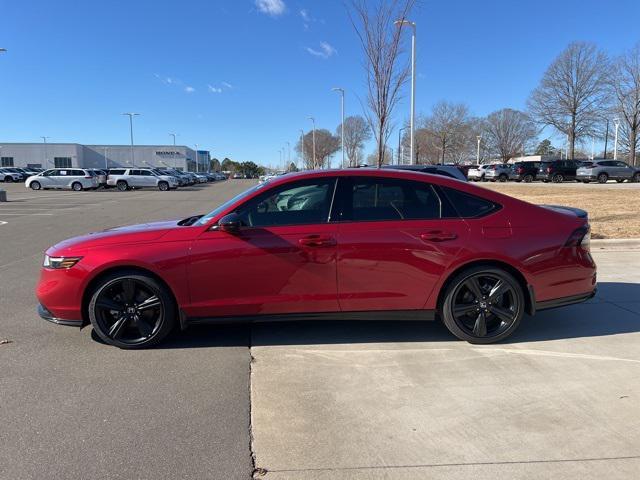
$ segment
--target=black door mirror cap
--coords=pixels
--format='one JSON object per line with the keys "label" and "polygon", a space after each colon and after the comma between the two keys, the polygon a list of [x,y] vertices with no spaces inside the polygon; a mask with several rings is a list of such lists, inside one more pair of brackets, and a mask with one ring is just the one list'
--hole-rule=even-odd
{"label": "black door mirror cap", "polygon": [[230,233],[234,233],[239,231],[242,223],[239,217],[236,213],[231,213],[226,215],[219,220],[216,225],[213,226],[212,229],[226,232]]}

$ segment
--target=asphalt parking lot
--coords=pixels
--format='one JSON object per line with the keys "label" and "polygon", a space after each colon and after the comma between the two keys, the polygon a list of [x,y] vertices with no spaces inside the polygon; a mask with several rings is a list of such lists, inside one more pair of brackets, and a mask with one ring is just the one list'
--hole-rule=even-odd
{"label": "asphalt parking lot", "polygon": [[157,348],[144,351],[121,351],[93,340],[90,327],[80,331],[43,322],[36,314],[33,292],[44,248],[67,237],[113,226],[204,213],[252,183],[241,179],[171,191],[29,192],[19,185],[5,185],[11,202],[0,204],[0,339],[10,341],[0,345],[0,478],[22,479],[49,478],[137,478],[250,479],[255,464],[267,479],[566,478],[636,478],[640,466],[640,249],[637,242],[594,243],[593,252],[599,267],[600,293],[588,303],[546,312],[524,320],[520,329],[506,344],[475,346],[454,340],[439,323],[337,322],[193,328]]}

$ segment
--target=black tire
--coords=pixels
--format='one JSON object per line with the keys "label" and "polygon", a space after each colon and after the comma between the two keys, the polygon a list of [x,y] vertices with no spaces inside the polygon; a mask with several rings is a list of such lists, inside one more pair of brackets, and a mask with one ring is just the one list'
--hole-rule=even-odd
{"label": "black tire", "polygon": [[129,188],[127,182],[123,180],[118,180],[116,186],[119,191],[127,191]]}
{"label": "black tire", "polygon": [[555,183],[562,183],[564,180],[564,176],[561,174],[554,174],[552,177],[552,182]]}
{"label": "black tire", "polygon": [[529,174],[527,174],[523,177],[523,181],[526,183],[529,183],[533,182],[534,178],[533,175]]}
{"label": "black tire", "polygon": [[635,183],[640,183],[640,172],[638,172],[634,174],[631,181]]}
{"label": "black tire", "polygon": [[5,183],[9,183],[13,182],[13,180],[11,176],[7,175],[6,177],[5,175],[4,181]]}
{"label": "black tire", "polygon": [[158,344],[172,331],[176,324],[176,306],[173,298],[167,288],[151,276],[140,272],[123,270],[109,275],[102,279],[92,292],[88,310],[88,315],[95,332],[105,343],[124,349],[134,349],[147,348]]}
{"label": "black tire", "polygon": [[74,191],[78,191],[78,192],[83,190],[83,187],[81,183],[79,182],[74,182],[71,186],[72,190]]}
{"label": "black tire", "polygon": [[158,189],[161,191],[168,191],[169,189],[169,185],[166,181],[162,181],[158,183]]}
{"label": "black tire", "polygon": [[607,174],[603,172],[604,173],[600,173],[597,178],[598,183],[603,184],[607,183],[607,182],[609,178]]}
{"label": "black tire", "polygon": [[498,179],[499,182],[507,182],[508,178],[508,176],[504,174],[501,174]]}
{"label": "black tire", "polygon": [[30,188],[33,190],[38,191],[36,190],[41,190],[41,184],[37,181],[32,181],[30,184]]}
{"label": "black tire", "polygon": [[[500,341],[508,337],[518,328],[525,310],[525,298],[522,288],[517,280],[508,272],[499,268],[487,266],[472,267],[457,274],[448,284],[439,311],[443,322],[450,332],[458,338],[474,344],[487,344]],[[492,289],[497,289],[492,300]]]}

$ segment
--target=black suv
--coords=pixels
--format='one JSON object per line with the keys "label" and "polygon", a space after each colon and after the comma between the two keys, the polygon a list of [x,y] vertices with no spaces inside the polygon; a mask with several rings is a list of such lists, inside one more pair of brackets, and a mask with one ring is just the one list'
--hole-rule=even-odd
{"label": "black suv", "polygon": [[555,183],[560,183],[564,181],[576,181],[576,170],[581,166],[582,162],[577,160],[556,160],[549,162],[542,162],[538,170],[537,178],[545,182],[551,181]]}
{"label": "black suv", "polygon": [[518,182],[525,181],[523,182],[529,183],[535,180],[537,176],[539,169],[541,165],[541,162],[528,161],[530,162],[515,162],[512,167],[511,171],[509,175],[509,179]]}

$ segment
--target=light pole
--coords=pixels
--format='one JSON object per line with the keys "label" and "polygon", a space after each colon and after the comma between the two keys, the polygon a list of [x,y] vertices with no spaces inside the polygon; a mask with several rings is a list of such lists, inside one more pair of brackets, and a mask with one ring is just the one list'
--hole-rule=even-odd
{"label": "light pole", "polygon": [[198,151],[198,144],[194,144],[195,146],[195,155],[196,169],[196,173],[199,173],[199,169],[198,162],[199,164]]}
{"label": "light pole", "polygon": [[282,149],[280,149],[278,150],[279,154],[279,158],[278,169],[282,165],[283,153]]}
{"label": "light pole", "polygon": [[315,132],[315,118],[313,117],[308,117],[312,122],[313,126],[312,141],[312,151],[313,155],[312,160],[312,166],[314,170],[316,167],[316,153]]}
{"label": "light pole", "polygon": [[482,135],[477,135],[477,163],[479,166],[480,162],[480,145],[482,137]]}
{"label": "light pole", "polygon": [[301,156],[301,169],[305,169],[304,154],[304,130],[300,128],[300,142],[301,150],[300,148]]}
{"label": "light pole", "polygon": [[[401,142],[401,135],[402,131],[406,130],[407,127],[402,127],[399,129],[398,136],[398,149],[397,153],[398,157],[398,165],[402,164],[401,163],[401,153],[402,149]],[[402,163],[404,163],[404,158],[402,158]]]}
{"label": "light pole", "polygon": [[336,87],[331,90],[336,91],[341,93],[341,139],[342,161],[342,168],[345,168],[345,157],[344,136],[344,127],[345,129],[344,123],[345,119],[344,114],[344,107],[345,89],[338,87]]}
{"label": "light pole", "polygon": [[131,145],[130,149],[131,155],[131,163],[133,167],[135,167],[134,154],[134,147],[133,126],[133,117],[136,116],[140,115],[139,113],[129,112],[125,113],[121,114],[124,115],[129,116],[130,124],[130,139]]}
{"label": "light pole", "polygon": [[[48,162],[47,142],[47,139],[51,137],[46,136],[42,136],[39,138],[42,138],[44,143],[45,164],[45,168],[47,168]],[[55,165],[54,166],[55,168]]]}
{"label": "light pole", "polygon": [[169,133],[168,135],[172,137],[173,139],[173,146],[176,146],[176,136],[179,134],[175,133]]}
{"label": "light pole", "polygon": [[402,19],[395,22],[394,23],[401,28],[405,25],[411,26],[413,31],[412,38],[411,63],[412,63],[411,72],[412,77],[411,96],[411,110],[410,129],[411,133],[410,137],[411,147],[411,159],[410,164],[415,164],[415,101],[416,79],[416,74],[415,70],[416,66],[416,26],[415,22]]}
{"label": "light pole", "polygon": [[106,145],[104,148],[105,166],[105,167],[108,172],[108,155],[107,157],[108,152],[108,148]]}
{"label": "light pole", "polygon": [[286,168],[285,170],[289,168],[291,161],[290,150],[291,150],[289,141],[286,142],[287,146],[287,163]]}
{"label": "light pole", "polygon": [[620,120],[618,118],[614,118],[613,120],[615,129],[614,146],[614,155],[613,160],[617,160],[618,140],[618,132],[620,124]]}

